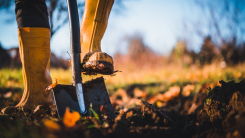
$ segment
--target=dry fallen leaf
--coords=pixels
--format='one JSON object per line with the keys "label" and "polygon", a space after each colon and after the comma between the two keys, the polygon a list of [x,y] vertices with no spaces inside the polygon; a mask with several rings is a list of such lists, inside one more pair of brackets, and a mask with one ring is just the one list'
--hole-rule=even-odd
{"label": "dry fallen leaf", "polygon": [[126,115],[126,119],[128,119],[128,118],[133,116],[133,111],[129,111],[131,112],[127,112]]}
{"label": "dry fallen leaf", "polygon": [[178,86],[172,86],[174,87],[170,87],[169,89],[170,90],[164,93],[165,94],[160,94],[156,97],[158,97],[158,100],[162,101],[166,101],[164,102],[171,100],[179,95],[180,91],[180,87]]}
{"label": "dry fallen leaf", "polygon": [[152,96],[147,98],[147,102],[151,104],[155,103],[158,99],[157,96]]}
{"label": "dry fallen leaf", "polygon": [[54,88],[55,88],[58,83],[57,79],[55,77],[55,83],[52,84],[48,86],[45,90],[46,91],[48,91]]}
{"label": "dry fallen leaf", "polygon": [[160,108],[163,106],[163,103],[159,101],[157,101],[156,104],[157,107]]}
{"label": "dry fallen leaf", "polygon": [[64,115],[63,122],[66,127],[73,127],[80,118],[80,114],[79,113],[75,111],[72,113],[69,111],[69,107],[68,109],[67,107]]}
{"label": "dry fallen leaf", "polygon": [[190,108],[189,107],[188,114],[194,113],[198,106],[198,104],[197,106],[194,102]]}
{"label": "dry fallen leaf", "polygon": [[123,89],[122,90],[121,88],[117,90],[118,95],[122,97],[127,96],[127,92]]}
{"label": "dry fallen leaf", "polygon": [[51,130],[59,131],[61,129],[59,125],[55,122],[51,120],[48,120],[48,119],[44,121],[44,125]]}
{"label": "dry fallen leaf", "polygon": [[10,91],[3,95],[4,98],[8,98],[12,96],[12,92]]}
{"label": "dry fallen leaf", "polygon": [[132,106],[133,105],[141,105],[141,100],[139,99],[131,99],[126,105],[125,107],[128,108]]}
{"label": "dry fallen leaf", "polygon": [[110,111],[106,108],[107,106],[108,105],[105,106],[101,105],[100,108],[100,112],[104,114],[106,114]]}
{"label": "dry fallen leaf", "polygon": [[72,66],[71,60],[68,60],[70,66]]}
{"label": "dry fallen leaf", "polygon": [[144,92],[137,87],[138,88],[135,88],[133,92],[134,92],[134,96],[137,97],[145,98],[146,96],[146,92]]}
{"label": "dry fallen leaf", "polygon": [[182,95],[186,97],[190,95],[190,94],[194,89],[195,86],[193,85],[189,85],[191,84],[187,85],[183,88]]}
{"label": "dry fallen leaf", "polygon": [[115,95],[116,97],[114,98],[116,98],[118,94],[118,96],[120,96],[123,103],[126,103],[130,101],[130,100],[129,96],[128,96],[126,91],[123,89],[118,89],[116,93],[117,95]]}

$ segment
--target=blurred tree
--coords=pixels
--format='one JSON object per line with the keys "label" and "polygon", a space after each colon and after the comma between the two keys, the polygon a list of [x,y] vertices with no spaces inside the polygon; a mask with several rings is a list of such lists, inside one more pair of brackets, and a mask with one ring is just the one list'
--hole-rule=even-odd
{"label": "blurred tree", "polygon": [[167,62],[177,64],[181,64],[185,67],[189,66],[194,63],[195,63],[196,54],[192,51],[190,51],[188,50],[186,45],[186,41],[182,40],[178,40],[169,57],[169,61]]}
{"label": "blurred tree", "polygon": [[[200,38],[204,40],[203,44],[200,48],[199,59],[201,63],[209,63],[215,58],[223,59],[227,63],[231,65],[236,64],[245,60],[245,36],[244,38],[245,32],[245,0],[204,0],[206,1],[200,0],[194,0],[196,4],[201,10],[197,17],[193,17],[190,19],[186,20],[185,24],[185,31],[190,33],[189,35],[185,35],[187,41],[190,45],[194,41]],[[217,52],[214,47],[218,48]],[[220,54],[223,58],[219,58]],[[191,15],[195,16],[195,14]]]}
{"label": "blurred tree", "polygon": [[[46,0],[47,8],[48,6],[48,11],[50,19],[51,34],[51,38],[59,29],[69,21],[68,13],[67,4],[66,0]],[[11,19],[6,19],[7,24],[8,23],[15,20],[13,20],[14,14],[14,8],[15,1],[13,0],[0,0],[0,12],[6,11],[4,12],[11,14]],[[116,13],[120,13],[121,10],[125,8],[122,2],[122,0],[115,0],[114,5],[117,8],[113,8],[115,9]],[[83,14],[85,3],[85,1],[83,0],[77,0],[78,7],[80,18],[81,19]]]}
{"label": "blurred tree", "polygon": [[135,63],[144,64],[145,61],[151,59],[149,58],[154,57],[155,53],[148,47],[143,43],[143,39],[141,35],[134,35],[136,36],[132,36],[129,41],[130,42],[129,44],[128,51],[127,55],[129,56],[131,60],[135,62]]}
{"label": "blurred tree", "polygon": [[224,44],[236,41],[235,44],[238,45],[242,44],[245,41],[243,36],[245,35],[245,0],[221,0],[223,1],[217,0],[196,0],[197,5],[203,10],[204,17],[203,15],[202,17],[205,21],[206,26],[198,26],[197,30],[197,34],[202,35],[200,36],[204,37],[209,35],[212,38],[214,43],[218,46],[222,46]]}
{"label": "blurred tree", "polygon": [[208,38],[207,36],[204,40],[204,44],[203,42],[200,53],[198,54],[199,60],[201,65],[207,64],[211,64],[214,60],[215,59],[218,57],[219,53],[219,52],[216,46],[214,45],[213,44],[211,39],[212,38],[208,36]]}
{"label": "blurred tree", "polygon": [[127,67],[126,68],[131,71],[135,71],[135,68],[137,68],[137,71],[147,69],[158,69],[163,66],[165,59],[165,57],[156,53],[146,45],[144,44],[143,40],[143,36],[139,33],[134,33],[136,34],[125,37],[126,41],[128,41],[128,50],[127,54],[124,55],[119,52],[113,57],[115,65],[114,66],[119,69]]}
{"label": "blurred tree", "polygon": [[179,59],[183,57],[183,56],[186,52],[187,51],[186,44],[184,41],[178,40],[171,54],[177,56],[174,58],[178,58]]}
{"label": "blurred tree", "polygon": [[0,44],[0,68],[7,67],[9,67],[11,60],[11,59],[9,55],[5,49],[3,49],[1,43]]}

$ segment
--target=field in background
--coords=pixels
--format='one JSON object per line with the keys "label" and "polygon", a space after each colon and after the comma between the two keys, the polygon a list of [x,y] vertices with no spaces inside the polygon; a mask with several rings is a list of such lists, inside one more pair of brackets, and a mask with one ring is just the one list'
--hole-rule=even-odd
{"label": "field in background", "polygon": [[[235,80],[237,82],[245,78],[245,71],[243,57],[236,52],[238,51],[242,54],[243,49],[238,49],[234,46],[227,49],[218,49],[212,42],[210,38],[205,38],[200,52],[196,53],[188,50],[186,42],[182,41],[177,42],[169,57],[157,54],[144,44],[142,37],[134,36],[130,41],[127,54],[123,55],[118,53],[113,57],[115,70],[120,71],[111,76],[104,76],[107,89],[110,95],[122,90],[123,90],[129,95],[133,93],[137,93],[137,90],[144,94],[139,98],[146,98],[167,92],[173,87],[178,87],[179,91],[184,92],[186,96],[196,93],[203,92],[207,92],[207,88],[212,88],[215,86],[220,85],[218,81],[222,80],[227,81]],[[21,69],[17,69],[22,66],[20,60],[11,59],[11,63],[18,63],[18,66],[14,64],[11,67],[10,65],[0,69],[0,99],[6,101],[10,101],[10,104],[16,104],[20,99],[23,89],[23,83]],[[58,58],[53,54],[51,54],[51,74],[53,81],[57,79],[59,84],[72,84],[72,78],[68,60]],[[83,82],[99,77],[99,75],[95,76],[87,76],[83,75]],[[2,107],[5,102],[0,102],[0,107]]]}
{"label": "field in background", "polygon": [[[128,48],[128,53],[124,55],[118,53],[113,57],[115,70],[120,71],[111,76],[104,76],[106,86],[110,96],[114,109],[130,107],[141,99],[153,104],[161,103],[159,107],[170,100],[180,95],[187,97],[192,96],[198,93],[208,93],[208,88],[213,88],[218,85],[220,80],[229,81],[233,80],[237,82],[245,78],[245,70],[244,66],[245,62],[238,62],[236,63],[223,57],[219,54],[212,53],[212,51],[216,51],[215,47],[210,44],[210,40],[204,42],[202,51],[197,54],[187,50],[185,43],[180,41],[176,44],[169,57],[167,57],[155,53],[143,43],[142,39],[135,37],[131,42]],[[23,90],[23,83],[21,69],[16,68],[12,69],[10,68],[0,69],[0,108],[9,105],[15,105],[20,101]],[[50,66],[52,67],[50,72],[53,80],[57,79],[58,84],[72,84],[72,80],[71,71],[68,63],[67,70],[61,68],[62,66]],[[87,76],[83,75],[82,77],[84,82],[94,79],[101,75],[93,76]],[[53,60],[57,62],[51,62],[51,65],[58,63],[64,63],[57,60]],[[234,52],[233,55],[237,55]]]}
{"label": "field in background", "polygon": [[[211,87],[212,89],[214,86],[221,85],[217,82],[220,80],[229,81],[234,80],[237,82],[245,78],[245,71],[244,64],[238,65],[234,67],[230,67],[222,68],[218,65],[213,64],[211,65],[207,65],[202,68],[195,66],[187,67],[168,65],[161,68],[153,69],[131,69],[126,67],[124,68],[115,68],[121,71],[115,74],[115,76],[104,76],[105,80],[106,86],[110,95],[120,90],[125,90],[128,94],[135,91],[135,90],[139,90],[144,93],[148,95],[154,96],[160,93],[164,93],[174,86],[178,87],[181,89],[189,89],[186,91],[182,91],[183,95],[188,96],[200,92],[208,92],[207,88]],[[0,106],[1,108],[7,104],[13,105],[18,103],[22,95],[23,87],[22,73],[21,69],[0,69],[0,87],[1,93],[0,98],[2,101]],[[51,69],[51,75],[54,83],[55,78],[57,79],[59,84],[72,84],[71,74],[71,70],[55,69]],[[94,79],[99,76],[83,76],[83,81]]]}

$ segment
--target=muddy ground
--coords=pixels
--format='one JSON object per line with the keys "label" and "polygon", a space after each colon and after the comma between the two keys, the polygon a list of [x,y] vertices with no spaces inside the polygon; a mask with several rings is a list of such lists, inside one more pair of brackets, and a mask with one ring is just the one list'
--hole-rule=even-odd
{"label": "muddy ground", "polygon": [[[16,109],[8,115],[0,115],[0,138],[11,137],[57,137],[61,138],[74,137],[94,137],[92,138],[109,137],[113,138],[117,137],[121,138],[150,137],[169,137],[173,138],[186,137],[207,137],[211,138],[224,137],[245,137],[245,86],[244,80],[238,83],[220,81],[221,86],[214,87],[208,94],[204,93],[199,93],[193,96],[185,97],[180,94],[173,99],[165,103],[163,107],[159,108],[146,102],[142,101],[141,104],[130,109],[122,109],[115,112],[117,118],[113,119],[100,114],[99,119],[95,117],[84,117],[77,121],[75,126],[69,128],[64,125],[61,118],[58,117],[55,106],[45,107],[39,107],[34,111],[24,111],[20,109]],[[53,121],[55,124],[49,123],[48,126],[44,121],[48,119]]]}

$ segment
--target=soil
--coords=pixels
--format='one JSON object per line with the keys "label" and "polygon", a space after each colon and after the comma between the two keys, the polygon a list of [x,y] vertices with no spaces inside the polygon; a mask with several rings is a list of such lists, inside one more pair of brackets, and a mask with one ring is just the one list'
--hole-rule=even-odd
{"label": "soil", "polygon": [[81,71],[88,75],[102,74],[105,75],[111,75],[115,72],[114,69],[113,63],[112,65],[110,62],[96,60],[94,61],[88,61],[85,63],[81,64]]}
{"label": "soil", "polygon": [[[109,137],[113,138],[117,137],[122,138],[132,138],[139,137],[143,138],[148,137],[169,137],[173,138],[186,137],[194,137],[192,138],[201,137],[216,137],[214,138],[223,137],[245,137],[245,131],[244,133],[245,123],[245,82],[243,81],[236,83],[234,81],[228,82],[220,81],[221,86],[217,86],[211,90],[208,94],[203,93],[199,93],[193,96],[185,97],[179,96],[172,100],[167,102],[165,107],[157,108],[150,104],[144,102],[139,106],[126,110],[120,110],[115,112],[116,118],[112,119],[112,118],[100,116],[101,122],[96,122],[93,118],[89,120],[94,123],[97,127],[87,128],[84,125],[82,120],[78,121],[75,127],[68,129],[62,126],[62,131],[48,132],[57,137],[93,137],[97,138],[104,137]],[[14,122],[19,119],[28,119],[29,125],[36,120],[41,120],[45,118],[51,118],[49,117],[58,118],[55,106],[47,107],[39,107],[35,112],[31,112],[28,114],[24,114],[20,111],[17,111],[7,116],[12,118],[11,121]],[[5,116],[0,117],[2,123],[6,123],[7,121],[3,119]],[[61,125],[63,125],[61,121],[57,122]]]}

